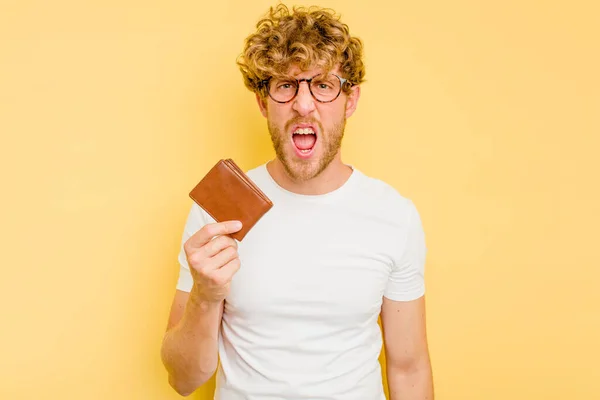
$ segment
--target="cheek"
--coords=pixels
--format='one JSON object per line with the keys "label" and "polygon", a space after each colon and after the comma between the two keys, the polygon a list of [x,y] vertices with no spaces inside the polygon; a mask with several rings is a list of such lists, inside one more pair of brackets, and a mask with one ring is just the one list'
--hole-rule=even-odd
{"label": "cheek", "polygon": [[268,107],[267,110],[267,117],[271,125],[276,126],[283,130],[286,122],[288,121],[289,117],[285,117],[287,113],[283,111],[280,107]]}
{"label": "cheek", "polygon": [[332,107],[331,109],[323,110],[321,114],[323,116],[320,120],[323,127],[328,132],[335,128],[339,126],[341,122],[345,119],[345,108],[337,107]]}

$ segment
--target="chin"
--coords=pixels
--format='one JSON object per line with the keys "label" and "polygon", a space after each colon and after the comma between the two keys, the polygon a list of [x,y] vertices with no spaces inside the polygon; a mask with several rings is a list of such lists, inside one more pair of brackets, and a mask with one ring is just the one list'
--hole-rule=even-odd
{"label": "chin", "polygon": [[324,170],[327,165],[322,158],[314,157],[310,159],[295,159],[293,157],[286,157],[281,161],[291,179],[297,182],[305,182],[316,177]]}

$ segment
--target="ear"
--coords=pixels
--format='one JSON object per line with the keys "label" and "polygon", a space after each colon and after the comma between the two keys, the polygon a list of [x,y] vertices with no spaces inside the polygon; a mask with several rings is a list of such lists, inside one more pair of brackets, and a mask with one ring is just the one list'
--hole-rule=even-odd
{"label": "ear", "polygon": [[266,118],[268,114],[267,112],[267,108],[266,99],[263,99],[257,91],[256,95],[256,99],[259,106],[259,108],[263,116]]}
{"label": "ear", "polygon": [[360,98],[360,86],[352,86],[351,91],[348,95],[346,105],[346,118],[348,118],[355,112],[359,98]]}

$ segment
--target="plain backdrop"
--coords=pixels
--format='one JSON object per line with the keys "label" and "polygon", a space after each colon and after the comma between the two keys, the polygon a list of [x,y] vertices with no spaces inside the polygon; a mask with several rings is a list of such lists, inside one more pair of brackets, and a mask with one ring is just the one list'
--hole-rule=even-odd
{"label": "plain backdrop", "polygon": [[[247,170],[274,157],[265,121],[235,64],[245,38],[274,1],[27,1],[0,1],[0,170],[1,176],[0,399],[166,400],[180,398],[170,387],[158,354],[178,273],[177,257],[183,225],[191,204],[187,193],[219,158],[232,158]],[[357,111],[347,123],[343,160],[388,183],[415,202],[421,214],[428,243],[427,274],[428,331],[438,400],[552,400],[600,398],[599,190],[600,34],[597,1],[372,1],[342,0],[317,3],[337,10],[364,44],[367,73]],[[211,399],[213,380],[190,397],[197,400]]]}

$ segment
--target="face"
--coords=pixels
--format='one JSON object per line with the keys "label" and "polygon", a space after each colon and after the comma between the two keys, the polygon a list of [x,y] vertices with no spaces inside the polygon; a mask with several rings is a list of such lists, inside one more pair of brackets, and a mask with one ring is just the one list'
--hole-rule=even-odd
{"label": "face", "polygon": [[[257,94],[257,99],[262,113],[267,119],[268,127],[276,155],[282,163],[289,177],[298,182],[307,181],[317,176],[338,157],[344,132],[346,120],[354,112],[359,95],[359,87],[355,86],[349,95],[342,91],[337,99],[329,103],[321,103],[312,96],[306,82],[301,82],[297,96],[288,103],[278,103],[269,97],[263,99]],[[313,69],[303,72],[295,67],[289,71],[288,75],[297,79],[311,78],[323,72],[319,69]],[[337,68],[331,72],[341,76]]]}

